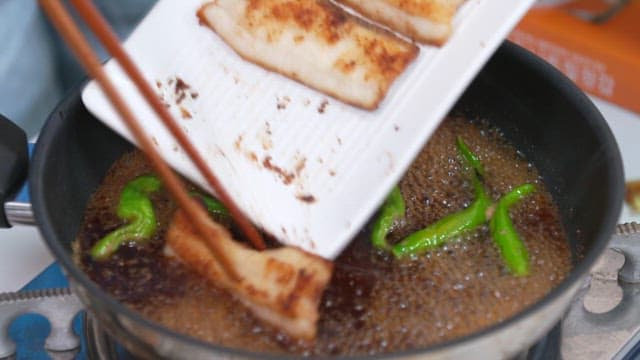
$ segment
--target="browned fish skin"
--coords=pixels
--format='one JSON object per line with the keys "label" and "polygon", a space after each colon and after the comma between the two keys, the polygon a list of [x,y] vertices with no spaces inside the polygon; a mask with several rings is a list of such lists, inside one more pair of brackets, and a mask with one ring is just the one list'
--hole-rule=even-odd
{"label": "browned fish skin", "polygon": [[216,0],[202,6],[198,12],[201,22],[209,26],[244,59],[289,77],[347,103],[371,110],[377,108],[393,82],[418,55],[418,47],[370,24],[365,23],[329,2],[322,0]]}
{"label": "browned fish skin", "polygon": [[364,16],[387,26],[393,30],[405,35],[418,42],[440,45],[444,44],[451,34],[453,17],[464,0],[335,0],[338,2],[352,8]]}
{"label": "browned fish skin", "polygon": [[[197,235],[183,212],[178,209],[167,233],[167,253],[174,254],[194,270],[218,286],[228,291],[252,311],[253,315],[293,337],[304,340],[311,340],[315,338],[317,330],[316,325],[319,315],[318,307],[324,290],[330,280],[332,272],[332,263],[319,257],[292,247],[286,247],[262,251],[256,251],[234,241],[228,231],[220,225],[211,221],[211,225],[219,236],[215,239],[204,240]],[[206,241],[216,241],[222,245],[225,255],[240,276],[240,280],[236,282],[227,277],[218,262],[206,245]]]}

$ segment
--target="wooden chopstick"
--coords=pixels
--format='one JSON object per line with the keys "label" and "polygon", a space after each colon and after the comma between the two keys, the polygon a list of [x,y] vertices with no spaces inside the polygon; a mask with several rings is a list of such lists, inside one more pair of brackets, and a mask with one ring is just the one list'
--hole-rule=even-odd
{"label": "wooden chopstick", "polygon": [[[154,147],[152,142],[136,119],[132,112],[104,71],[98,58],[65,8],[59,0],[39,0],[40,5],[44,9],[51,21],[70,47],[82,65],[91,77],[95,79],[114,107],[119,113],[145,153],[154,169],[162,179],[165,186],[178,204],[188,215],[199,235],[206,239],[214,239],[218,237],[215,227],[210,226],[211,220],[205,209],[189,196],[180,180],[165,162]],[[233,280],[238,281],[239,276],[217,241],[205,241],[214,256],[220,263],[226,274]]]}
{"label": "wooden chopstick", "polygon": [[260,234],[244,215],[206,163],[204,159],[192,144],[184,132],[171,115],[151,86],[143,77],[141,72],[128,55],[114,32],[91,0],[71,0],[70,2],[110,54],[115,58],[143,96],[170,131],[208,183],[215,191],[219,200],[226,206],[233,218],[245,235],[252,243],[255,248],[262,250],[266,247]]}

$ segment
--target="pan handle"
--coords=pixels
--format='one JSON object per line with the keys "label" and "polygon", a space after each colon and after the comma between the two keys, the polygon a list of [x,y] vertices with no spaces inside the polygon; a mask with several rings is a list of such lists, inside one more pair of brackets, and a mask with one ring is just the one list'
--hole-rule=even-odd
{"label": "pan handle", "polygon": [[[30,204],[25,204],[14,202],[10,202],[24,183],[27,175],[28,165],[29,161],[28,154],[27,138],[25,132],[19,127],[2,115],[0,113],[0,206],[0,228],[7,228],[23,221],[11,221],[12,215],[19,215],[18,219],[30,215]],[[25,209],[29,213],[25,215]],[[31,223],[26,220],[25,223]]]}

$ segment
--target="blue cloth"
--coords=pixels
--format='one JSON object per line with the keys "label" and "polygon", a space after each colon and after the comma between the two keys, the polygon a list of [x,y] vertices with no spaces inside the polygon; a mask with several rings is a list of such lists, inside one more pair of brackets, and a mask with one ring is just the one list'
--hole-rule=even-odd
{"label": "blue cloth", "polygon": [[[0,59],[0,112],[24,129],[31,140],[37,135],[48,114],[69,89],[84,77],[84,73],[51,26],[35,0],[0,0],[0,43],[3,47]],[[121,38],[126,37],[157,0],[97,0],[96,4]],[[102,59],[106,59],[104,52],[100,52]]]}
{"label": "blue cloth", "polygon": [[0,59],[0,112],[18,124],[31,136],[36,134],[48,110],[54,106],[62,90],[56,74],[55,49],[45,22],[37,7],[37,1],[11,0],[2,0],[0,4],[0,43],[4,45]]}

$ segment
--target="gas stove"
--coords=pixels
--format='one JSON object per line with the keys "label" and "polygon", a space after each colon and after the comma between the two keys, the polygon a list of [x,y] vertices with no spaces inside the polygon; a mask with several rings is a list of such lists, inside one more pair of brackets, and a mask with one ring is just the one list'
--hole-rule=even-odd
{"label": "gas stove", "polygon": [[[517,356],[516,360],[591,359],[640,359],[640,224],[630,223],[618,226],[609,246],[582,285],[565,316],[557,325],[531,348]],[[115,342],[111,338],[89,314],[85,313],[79,300],[66,288],[67,282],[58,265],[54,264],[37,277],[20,292],[0,294],[0,357],[11,356],[17,358],[42,359],[130,359],[135,358]]]}

